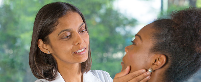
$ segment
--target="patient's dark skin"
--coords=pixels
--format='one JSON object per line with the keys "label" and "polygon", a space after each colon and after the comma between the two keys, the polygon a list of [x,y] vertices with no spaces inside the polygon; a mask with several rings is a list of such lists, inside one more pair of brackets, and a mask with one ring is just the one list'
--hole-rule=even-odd
{"label": "patient's dark skin", "polygon": [[[153,24],[149,24],[144,27],[135,35],[135,39],[132,42],[133,44],[126,47],[125,50],[126,54],[123,58],[122,60],[123,60],[122,68],[125,69],[126,66],[131,66],[131,72],[133,72],[143,68],[146,69],[152,68],[154,71],[151,76],[151,80],[150,78],[149,82],[158,82],[163,81],[163,77],[162,78],[161,76],[163,76],[165,69],[166,71],[166,67],[160,68],[165,64],[166,60],[166,57],[162,54],[150,53],[150,49],[152,48],[153,44],[153,40],[154,40],[152,36],[153,36],[153,32],[156,31],[152,28]],[[158,75],[160,75],[160,76],[159,78]],[[158,60],[159,59],[161,60]]]}
{"label": "patient's dark skin", "polygon": [[173,12],[170,19],[159,19],[150,24],[149,24],[144,27],[136,34],[135,38],[132,42],[133,44],[126,47],[125,50],[126,54],[123,58],[122,65],[122,69],[124,69],[128,66],[131,66],[131,73],[137,70],[141,69],[145,69],[147,70],[151,68],[154,71],[152,71],[150,80],[147,81],[150,82],[181,82],[185,81],[198,71],[201,67],[201,37],[201,9],[192,8],[188,8],[188,9],[177,11],[178,12]]}

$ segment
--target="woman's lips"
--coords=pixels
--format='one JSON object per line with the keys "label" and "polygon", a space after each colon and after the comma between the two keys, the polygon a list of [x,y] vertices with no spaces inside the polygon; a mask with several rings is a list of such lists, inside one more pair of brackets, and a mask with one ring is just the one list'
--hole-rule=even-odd
{"label": "woman's lips", "polygon": [[125,64],[123,63],[125,62],[121,62],[121,65]]}
{"label": "woman's lips", "polygon": [[125,65],[123,61],[121,62],[122,70],[121,70],[122,72],[125,68]]}
{"label": "woman's lips", "polygon": [[85,53],[86,52],[86,48],[84,48],[79,50],[73,53],[77,54],[81,54],[80,55]]}

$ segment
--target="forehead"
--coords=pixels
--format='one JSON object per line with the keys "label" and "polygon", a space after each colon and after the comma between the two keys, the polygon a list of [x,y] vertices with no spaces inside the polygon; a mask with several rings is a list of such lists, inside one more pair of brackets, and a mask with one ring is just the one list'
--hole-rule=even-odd
{"label": "forehead", "polygon": [[[143,27],[137,34],[140,35],[143,41],[144,42],[148,42],[150,44],[152,44],[153,36],[153,32],[155,31],[153,27],[152,29],[153,25],[152,23],[150,24],[149,24]],[[151,42],[152,43],[150,43],[150,42]]]}
{"label": "forehead", "polygon": [[57,35],[61,33],[61,32],[65,30],[72,31],[77,31],[79,28],[81,24],[82,26],[83,21],[81,15],[76,12],[70,11],[68,12],[63,16],[57,20],[57,25],[55,27],[54,32],[53,30],[52,34]]}
{"label": "forehead", "polygon": [[83,20],[81,16],[79,16],[81,15],[76,12],[70,11],[65,14],[65,15],[58,19],[58,23],[56,27],[56,29],[74,29],[79,28],[79,27],[83,22]]}
{"label": "forehead", "polygon": [[58,23],[61,24],[63,24],[75,22],[83,22],[82,17],[80,16],[81,15],[76,12],[70,11],[68,12],[66,12],[66,14],[60,18],[58,19]]}
{"label": "forehead", "polygon": [[143,27],[137,34],[141,36],[143,40],[144,39],[151,39],[153,36],[154,28],[152,28],[154,24],[152,23],[150,24],[149,24]]}

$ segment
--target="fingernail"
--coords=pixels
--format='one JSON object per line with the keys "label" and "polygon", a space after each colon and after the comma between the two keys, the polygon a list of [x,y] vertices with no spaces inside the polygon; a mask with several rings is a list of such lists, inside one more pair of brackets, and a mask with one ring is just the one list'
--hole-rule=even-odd
{"label": "fingernail", "polygon": [[150,76],[145,77],[148,79],[150,79]]}
{"label": "fingernail", "polygon": [[150,75],[151,73],[152,72],[147,72],[147,75]]}
{"label": "fingernail", "polygon": [[142,72],[146,72],[145,68],[144,70],[143,68]]}
{"label": "fingernail", "polygon": [[125,68],[128,69],[130,67],[128,66]]}
{"label": "fingernail", "polygon": [[128,66],[124,69],[127,70],[129,69],[129,66]]}

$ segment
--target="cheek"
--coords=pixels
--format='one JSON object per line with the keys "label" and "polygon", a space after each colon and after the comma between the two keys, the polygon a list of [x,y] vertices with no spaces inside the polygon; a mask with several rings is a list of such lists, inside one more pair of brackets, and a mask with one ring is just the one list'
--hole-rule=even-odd
{"label": "cheek", "polygon": [[145,62],[146,58],[144,57],[144,53],[141,53],[139,49],[139,52],[133,53],[128,55],[127,58],[129,63],[131,67],[131,72],[138,71],[136,70],[144,69],[146,66]]}
{"label": "cheek", "polygon": [[84,36],[84,38],[83,38],[88,45],[89,43],[89,36],[87,32]]}
{"label": "cheek", "polygon": [[133,53],[131,54],[129,54],[127,58],[128,59],[131,66],[136,66],[136,65],[138,61],[138,59],[137,54]]}
{"label": "cheek", "polygon": [[66,40],[62,39],[52,39],[51,41],[51,45],[53,46],[51,46],[53,50],[55,53],[56,54],[66,53],[70,51],[71,51],[71,50],[73,46],[72,43],[73,45],[73,40],[71,39]]}
{"label": "cheek", "polygon": [[71,51],[73,46],[72,47],[72,43],[68,42],[57,42],[60,44],[56,44],[53,48],[55,52],[55,53],[60,54],[69,54],[73,52]]}
{"label": "cheek", "polygon": [[124,67],[133,65],[135,62],[135,57],[134,56],[135,54],[128,52],[127,53],[123,58],[124,66],[123,64]]}

